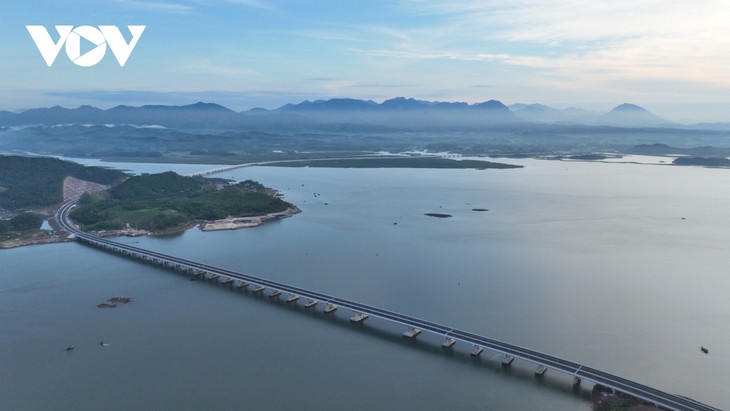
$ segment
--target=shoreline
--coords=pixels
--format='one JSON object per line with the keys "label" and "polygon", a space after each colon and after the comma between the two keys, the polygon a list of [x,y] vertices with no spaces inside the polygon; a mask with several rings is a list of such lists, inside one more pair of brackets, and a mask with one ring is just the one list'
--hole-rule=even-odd
{"label": "shoreline", "polygon": [[217,231],[256,227],[268,221],[278,219],[290,217],[301,212],[298,207],[292,206],[283,211],[261,215],[232,217],[219,220],[198,220],[192,221],[185,225],[160,231],[152,231],[130,228],[119,230],[102,231],[94,234],[103,237],[121,237],[119,236],[134,237],[148,236],[155,237],[161,237],[179,234],[195,227],[200,227],[201,231]]}
{"label": "shoreline", "polygon": [[[201,231],[218,231],[257,227],[268,221],[291,217],[301,212],[298,207],[292,206],[283,211],[254,216],[231,217],[219,220],[200,220],[192,221],[185,225],[161,231],[152,232],[152,231],[129,228],[128,229],[104,231],[93,233],[101,237],[139,237],[143,236],[160,237],[179,234],[195,227],[200,227]],[[54,230],[54,234],[43,235],[35,234],[29,236],[0,242],[0,250],[43,244],[51,244],[75,241],[59,228],[54,218],[48,220]]]}
{"label": "shoreline", "polygon": [[231,230],[256,227],[268,221],[278,219],[287,218],[302,212],[297,206],[293,206],[282,212],[269,213],[261,216],[239,217],[230,217],[225,219],[208,221],[200,224],[201,231],[212,231]]}

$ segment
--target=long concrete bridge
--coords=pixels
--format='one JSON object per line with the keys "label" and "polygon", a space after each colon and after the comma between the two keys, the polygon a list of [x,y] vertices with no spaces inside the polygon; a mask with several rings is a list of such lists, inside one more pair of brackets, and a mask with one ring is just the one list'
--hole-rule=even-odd
{"label": "long concrete bridge", "polygon": [[287,302],[296,305],[300,298],[306,299],[305,307],[312,308],[322,305],[327,313],[335,311],[338,307],[353,311],[352,322],[362,322],[370,316],[382,319],[408,327],[403,336],[415,338],[422,330],[445,337],[442,347],[449,348],[457,341],[475,346],[472,355],[479,355],[485,348],[505,355],[503,364],[508,365],[516,358],[533,364],[537,367],[535,373],[541,375],[548,369],[556,370],[574,377],[576,383],[585,380],[643,400],[662,408],[670,410],[691,410],[706,411],[718,409],[679,395],[672,394],[584,365],[544,353],[452,327],[377,307],[298,287],[245,274],[231,270],[144,249],[120,243],[83,232],[69,220],[68,213],[77,203],[70,202],[63,205],[56,214],[56,219],[62,228],[75,236],[77,241],[100,249],[144,262],[192,275],[233,285],[238,288],[250,287],[254,293],[267,293],[272,298],[278,298],[283,293],[288,293]]}

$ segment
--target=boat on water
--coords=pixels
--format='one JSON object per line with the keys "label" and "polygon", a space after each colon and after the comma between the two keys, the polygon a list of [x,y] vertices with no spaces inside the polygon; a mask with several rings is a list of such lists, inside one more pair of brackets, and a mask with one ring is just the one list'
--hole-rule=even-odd
{"label": "boat on water", "polygon": [[71,345],[73,346],[70,346],[66,347],[66,351],[70,351],[75,349],[75,346]]}
{"label": "boat on water", "polygon": [[701,351],[705,354],[708,354],[709,352],[710,351],[706,348],[702,346],[700,347]]}

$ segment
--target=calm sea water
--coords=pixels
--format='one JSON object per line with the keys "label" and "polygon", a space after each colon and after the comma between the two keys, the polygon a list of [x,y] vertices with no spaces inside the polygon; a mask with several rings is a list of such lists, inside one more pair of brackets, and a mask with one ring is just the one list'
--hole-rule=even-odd
{"label": "calm sea water", "polygon": [[[442,170],[246,168],[223,173],[221,177],[258,180],[281,191],[304,211],[300,215],[252,229],[218,232],[190,231],[168,238],[125,238],[121,241],[387,308],[554,354],[722,408],[730,408],[727,386],[730,382],[730,275],[730,171],[648,165],[518,160],[527,167],[517,170]],[[2,250],[0,282],[0,410],[96,410],[461,409],[588,410],[589,383],[574,391],[571,378],[550,370],[543,380],[533,378],[534,366],[516,361],[511,370],[500,367],[501,355],[485,351],[477,362],[469,357],[470,347],[457,344],[453,353],[440,349],[440,337],[423,335],[414,343],[401,338],[401,327],[370,318],[362,328],[349,323],[346,309],[329,316],[204,283],[72,243]],[[98,309],[96,305],[114,296],[131,296],[132,303],[112,309]],[[139,172],[162,171],[160,165],[117,164]],[[208,167],[167,165],[162,168],[188,172]],[[427,218],[426,212],[450,213],[450,219]],[[699,352],[700,344],[709,348],[709,356]]]}

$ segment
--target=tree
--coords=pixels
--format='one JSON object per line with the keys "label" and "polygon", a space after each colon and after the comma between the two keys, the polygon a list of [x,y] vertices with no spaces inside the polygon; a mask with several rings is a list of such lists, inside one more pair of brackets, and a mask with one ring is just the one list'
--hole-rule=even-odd
{"label": "tree", "polygon": [[37,229],[41,227],[43,220],[41,216],[34,213],[26,212],[13,217],[10,221],[13,230],[18,231],[25,231]]}

